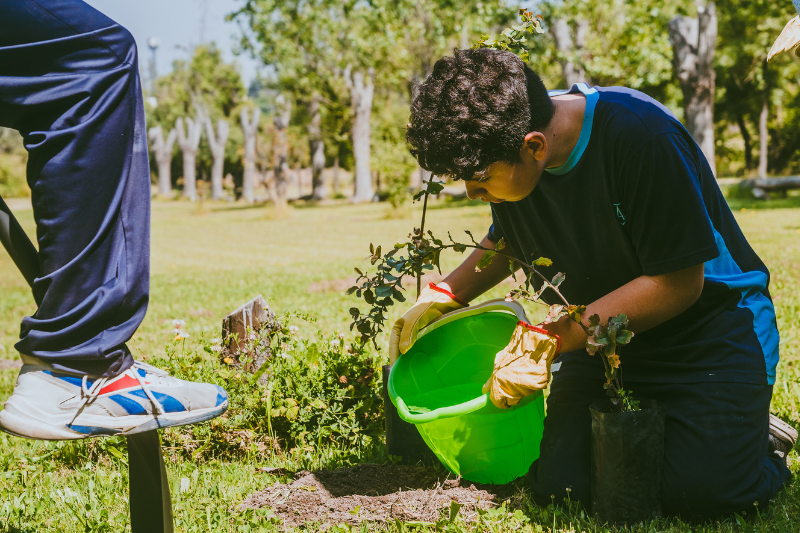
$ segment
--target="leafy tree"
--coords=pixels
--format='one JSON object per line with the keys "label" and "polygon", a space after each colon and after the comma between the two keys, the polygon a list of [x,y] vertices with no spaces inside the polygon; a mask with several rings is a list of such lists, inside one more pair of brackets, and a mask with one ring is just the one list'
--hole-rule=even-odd
{"label": "leafy tree", "polygon": [[[717,1],[717,11],[719,19],[719,38],[716,67],[718,91],[715,110],[719,140],[717,145],[727,173],[752,174],[757,159],[761,176],[771,169],[774,173],[797,172],[800,168],[800,159],[796,155],[800,140],[800,117],[796,111],[800,98],[798,88],[799,60],[791,54],[781,54],[767,65],[766,58],[773,41],[780,33],[786,21],[795,14],[791,3],[750,0],[743,2]],[[738,130],[742,143],[731,143],[731,132]],[[760,142],[758,158],[753,155],[756,137]]]}

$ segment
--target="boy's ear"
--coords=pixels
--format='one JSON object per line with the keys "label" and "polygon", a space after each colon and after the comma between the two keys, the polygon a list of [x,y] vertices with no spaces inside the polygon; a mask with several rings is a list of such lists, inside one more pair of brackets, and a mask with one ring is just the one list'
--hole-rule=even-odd
{"label": "boy's ear", "polygon": [[539,161],[544,160],[547,154],[547,142],[545,136],[541,132],[537,132],[529,132],[525,137],[523,146],[521,150],[521,156],[526,153],[535,160]]}

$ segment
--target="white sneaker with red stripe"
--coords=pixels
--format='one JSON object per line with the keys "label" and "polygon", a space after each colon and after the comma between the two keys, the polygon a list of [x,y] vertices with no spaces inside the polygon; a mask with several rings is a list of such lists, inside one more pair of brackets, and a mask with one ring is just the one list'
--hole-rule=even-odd
{"label": "white sneaker with red stripe", "polygon": [[33,439],[54,440],[66,440],[115,435],[128,435],[168,427],[192,424],[214,418],[224,413],[228,406],[228,396],[223,388],[213,384],[189,382],[175,378],[165,372],[145,363],[138,362],[121,374],[112,378],[92,379],[56,371],[47,363],[38,358],[22,355],[23,365],[14,390],[0,414],[0,429],[14,435]]}

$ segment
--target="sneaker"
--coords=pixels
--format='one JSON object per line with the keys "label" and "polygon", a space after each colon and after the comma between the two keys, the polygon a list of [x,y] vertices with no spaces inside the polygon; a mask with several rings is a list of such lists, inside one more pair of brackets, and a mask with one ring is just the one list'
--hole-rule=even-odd
{"label": "sneaker", "polygon": [[782,459],[789,467],[789,452],[793,449],[798,437],[798,431],[794,428],[773,414],[770,414],[768,453],[772,453]]}
{"label": "sneaker", "polygon": [[0,429],[13,435],[34,439],[53,440],[66,440],[115,435],[129,435],[168,427],[192,424],[211,419],[224,413],[228,406],[227,393],[223,388],[212,384],[189,382],[172,377],[167,373],[143,362],[138,362],[121,374],[112,378],[91,378],[56,371],[47,363],[38,358],[22,355],[23,365],[14,390],[0,414]]}

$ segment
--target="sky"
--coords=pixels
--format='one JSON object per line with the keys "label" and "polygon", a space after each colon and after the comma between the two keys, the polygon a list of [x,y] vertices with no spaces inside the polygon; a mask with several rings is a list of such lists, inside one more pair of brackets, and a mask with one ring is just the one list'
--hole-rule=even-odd
{"label": "sky", "polygon": [[177,59],[188,59],[191,48],[202,43],[216,42],[226,61],[237,60],[246,86],[256,77],[258,63],[246,54],[234,56],[233,49],[240,31],[236,22],[225,22],[225,15],[235,10],[242,4],[242,0],[83,0],[129,30],[135,38],[139,50],[140,68],[144,80],[149,80],[148,62],[152,56],[148,44],[150,37],[157,37],[160,42],[156,52],[157,75],[163,75],[172,71],[172,62]]}

